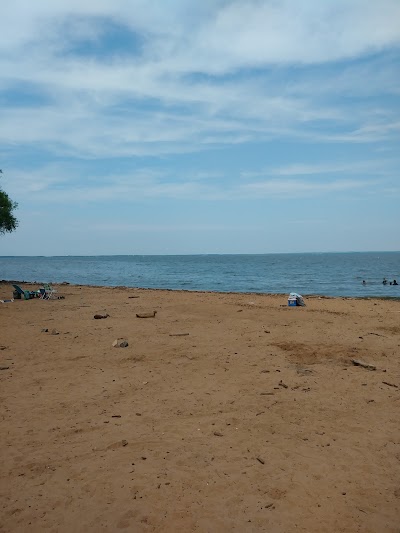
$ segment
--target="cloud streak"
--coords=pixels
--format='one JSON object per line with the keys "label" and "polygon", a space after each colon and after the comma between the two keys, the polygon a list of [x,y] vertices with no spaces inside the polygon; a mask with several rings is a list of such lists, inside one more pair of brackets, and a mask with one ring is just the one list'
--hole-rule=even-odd
{"label": "cloud streak", "polygon": [[[372,77],[367,65],[357,68],[360,74],[356,84],[354,74],[347,66],[336,81],[337,67],[327,71],[325,66],[345,59],[364,56],[400,45],[400,4],[393,0],[384,0],[381,4],[342,0],[294,2],[251,1],[244,4],[238,1],[158,3],[151,8],[141,0],[128,4],[123,1],[18,1],[3,7],[3,30],[0,36],[0,63],[3,90],[13,91],[17,85],[30,86],[47,99],[47,103],[22,109],[17,105],[6,105],[0,125],[0,142],[10,145],[42,143],[51,151],[89,157],[179,153],[200,150],[201,146],[233,144],[278,137],[356,143],[391,139],[398,134],[399,112],[380,102],[374,113],[390,114],[391,127],[370,116],[370,105],[338,102],[334,96],[346,86],[363,93],[367,84],[361,80]],[[398,95],[398,84],[394,83],[392,64],[388,62],[381,75],[393,82],[384,89]],[[115,53],[104,57],[104,39]],[[324,67],[324,77],[318,69]]]}

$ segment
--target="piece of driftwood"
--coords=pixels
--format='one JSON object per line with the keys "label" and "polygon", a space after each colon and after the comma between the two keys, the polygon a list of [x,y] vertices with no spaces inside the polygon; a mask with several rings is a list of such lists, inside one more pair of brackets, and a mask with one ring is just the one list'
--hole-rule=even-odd
{"label": "piece of driftwood", "polygon": [[382,383],[388,386],[398,388],[398,385],[385,381],[382,382]]}
{"label": "piece of driftwood", "polygon": [[154,312],[146,313],[136,313],[136,317],[141,318],[154,318],[156,315],[157,311],[152,311]]}
{"label": "piece of driftwood", "polygon": [[172,333],[174,334],[169,334],[169,336],[187,336],[190,334],[188,333]]}
{"label": "piece of driftwood", "polygon": [[351,362],[356,366],[360,366],[363,368],[370,370],[376,370],[376,366],[356,359],[351,359]]}

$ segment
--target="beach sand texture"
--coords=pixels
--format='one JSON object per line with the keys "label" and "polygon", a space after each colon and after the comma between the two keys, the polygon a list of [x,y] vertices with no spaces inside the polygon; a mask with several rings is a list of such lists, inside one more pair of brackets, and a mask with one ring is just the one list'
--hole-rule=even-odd
{"label": "beach sand texture", "polygon": [[[0,302],[1,496],[0,532],[149,532],[353,532],[400,533],[400,301],[307,298],[305,308],[287,308],[287,296],[228,294],[68,286],[56,287],[65,300]],[[13,290],[10,284],[0,284],[0,298],[10,298]],[[351,364],[353,358],[376,366],[376,371]],[[112,346],[115,339],[127,339],[128,347],[118,348]],[[94,320],[95,315],[109,315],[106,319]],[[156,312],[152,318],[136,317]]]}

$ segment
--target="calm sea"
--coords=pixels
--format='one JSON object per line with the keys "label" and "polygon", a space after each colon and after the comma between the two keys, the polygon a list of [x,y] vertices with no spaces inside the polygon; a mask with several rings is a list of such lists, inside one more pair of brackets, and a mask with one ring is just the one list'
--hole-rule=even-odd
{"label": "calm sea", "polygon": [[[383,277],[400,282],[400,252],[380,252],[376,253],[325,253],[242,255],[111,256],[21,257],[0,257],[0,279],[59,283],[65,281],[75,284],[110,286],[125,286],[143,288],[154,288],[227,292],[286,293],[295,292],[305,295],[315,294],[331,296],[354,296],[358,297],[375,296],[400,298],[400,286],[382,285]],[[367,285],[361,284],[364,279]]]}

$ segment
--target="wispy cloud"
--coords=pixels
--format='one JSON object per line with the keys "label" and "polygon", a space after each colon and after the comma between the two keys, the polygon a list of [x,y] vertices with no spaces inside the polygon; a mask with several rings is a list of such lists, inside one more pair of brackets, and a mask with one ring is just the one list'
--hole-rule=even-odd
{"label": "wispy cloud", "polygon": [[[388,139],[397,134],[399,111],[390,110],[392,127],[370,119],[370,106],[336,101],[334,95],[345,88],[356,95],[365,92],[371,73],[367,65],[356,67],[360,75],[356,77],[349,67],[338,74],[334,62],[382,51],[400,44],[400,4],[395,0],[385,0],[379,4],[353,0],[293,2],[251,1],[246,3],[235,1],[158,3],[150,8],[143,0],[136,0],[128,5],[122,1],[35,1],[19,0],[3,7],[0,41],[0,64],[3,88],[13,90],[16,84],[29,84],[47,98],[47,103],[30,108],[7,104],[0,125],[0,141],[9,145],[42,143],[53,152],[90,157],[177,153],[200,150],[202,145],[234,144],[275,137],[299,138],[357,143]],[[373,85],[378,92],[379,78],[393,81],[379,86],[398,94],[393,67],[388,62],[384,69],[375,73]],[[109,57],[95,53],[104,49],[106,41]],[[332,68],[321,73],[318,66],[331,64]]]}
{"label": "wispy cloud", "polygon": [[[227,175],[204,172],[200,174],[194,170],[179,173],[170,171],[145,168],[123,174],[110,173],[96,176],[87,174],[80,176],[77,169],[53,165],[30,171],[13,171],[17,179],[9,188],[10,192],[18,198],[25,201],[29,200],[35,205],[41,201],[47,205],[59,205],[106,204],[110,201],[129,202],[140,202],[157,199],[191,201],[202,200],[231,202],[241,198],[253,199],[286,197],[297,198],[322,196],[334,193],[357,191],[366,194],[394,186],[393,176],[389,173],[379,180],[372,177],[365,179],[361,165],[358,169],[359,174],[351,166],[339,168],[298,164],[269,171],[245,172],[240,175]],[[351,178],[343,178],[349,168],[354,172]],[[73,179],[69,179],[70,174],[74,175]],[[243,174],[247,178],[243,182]]]}
{"label": "wispy cloud", "polygon": [[284,196],[294,198],[298,197],[313,196],[323,194],[328,194],[334,192],[339,192],[364,189],[368,190],[377,183],[372,181],[352,180],[336,180],[328,182],[320,182],[300,180],[267,180],[254,183],[250,183],[246,184],[241,187],[242,192],[253,195],[275,196]]}
{"label": "wispy cloud", "polygon": [[379,174],[381,175],[390,172],[386,167],[392,161],[373,160],[369,159],[364,161],[351,162],[331,163],[327,162],[315,164],[309,164],[299,163],[287,165],[279,167],[268,167],[257,172],[242,173],[243,177],[266,176],[264,175],[275,176],[314,176],[312,175],[324,176],[332,174],[351,175]]}

